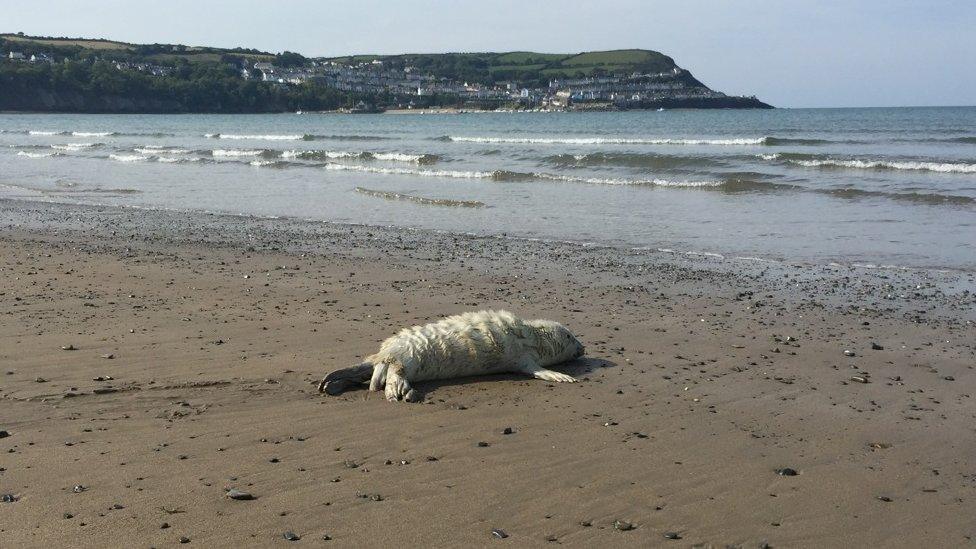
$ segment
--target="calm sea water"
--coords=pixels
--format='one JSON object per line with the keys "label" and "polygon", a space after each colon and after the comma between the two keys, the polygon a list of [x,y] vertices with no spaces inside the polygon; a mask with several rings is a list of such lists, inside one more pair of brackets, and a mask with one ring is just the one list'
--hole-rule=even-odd
{"label": "calm sea water", "polygon": [[573,241],[662,250],[666,253],[705,253],[740,259],[976,270],[976,108],[871,109],[588,113],[505,113],[442,115],[0,115],[0,197],[274,216]]}

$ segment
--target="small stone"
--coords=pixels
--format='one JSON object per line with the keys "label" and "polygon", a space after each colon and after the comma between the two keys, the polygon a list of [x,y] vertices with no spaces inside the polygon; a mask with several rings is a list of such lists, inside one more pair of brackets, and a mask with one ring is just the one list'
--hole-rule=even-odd
{"label": "small stone", "polygon": [[75,485],[72,489],[74,493],[79,493],[83,492],[87,489],[85,486],[81,485]]}
{"label": "small stone", "polygon": [[111,353],[107,354],[105,354],[101,355],[101,358],[104,359],[110,360],[115,358],[115,355]]}
{"label": "small stone", "polygon": [[269,460],[270,463],[278,463],[280,462],[279,458],[275,457]]}
{"label": "small stone", "polygon": [[291,531],[287,531],[283,533],[284,540],[285,539],[291,541],[297,541],[301,539],[298,535]]}
{"label": "small stone", "polygon": [[549,535],[544,539],[548,542],[554,542],[558,541],[558,538],[554,535]]}
{"label": "small stone", "polygon": [[794,469],[787,467],[783,468],[777,469],[775,471],[777,475],[784,476],[797,476],[798,472]]}
{"label": "small stone", "polygon": [[675,532],[665,532],[663,535],[664,538],[671,540],[676,540],[681,539],[681,535]]}
{"label": "small stone", "polygon": [[588,527],[592,526],[592,525],[591,521],[585,520],[584,521],[580,521],[580,526],[584,527]]}
{"label": "small stone", "polygon": [[232,488],[226,492],[226,497],[236,500],[253,500],[254,496],[247,492]]}
{"label": "small stone", "polygon": [[161,526],[158,528],[163,529],[167,529],[170,527],[169,523],[165,522],[159,525]]}
{"label": "small stone", "polygon": [[2,494],[4,495],[0,495],[0,502],[7,503],[17,502],[17,498],[15,495],[11,494]]}
{"label": "small stone", "polygon": [[884,347],[878,343],[872,342],[871,345],[871,349],[874,350],[884,350]]}
{"label": "small stone", "polygon": [[861,376],[852,376],[851,379],[852,381],[863,384],[867,384],[870,383],[869,379],[865,377]]}
{"label": "small stone", "polygon": [[69,351],[73,351],[77,349],[71,344],[68,344],[61,347],[62,350]]}
{"label": "small stone", "polygon": [[892,500],[890,497],[886,496],[877,496],[877,498],[879,501],[886,502],[892,502]]}
{"label": "small stone", "polygon": [[66,512],[62,515],[64,519],[69,519],[73,518],[74,515],[73,514],[69,512]]}
{"label": "small stone", "polygon": [[39,376],[37,377],[36,377],[34,381],[37,383],[43,383],[47,382],[47,379]]}
{"label": "small stone", "polygon": [[490,445],[488,442],[480,441],[477,444],[477,446],[483,448],[485,447],[489,447]]}
{"label": "small stone", "polygon": [[426,461],[430,462],[434,462],[438,461],[438,458],[434,456],[427,456],[426,459]]}
{"label": "small stone", "polygon": [[9,432],[5,430],[0,430],[0,438],[5,438],[11,436]]}
{"label": "small stone", "polygon": [[383,499],[381,495],[379,494],[374,494],[370,496],[370,500],[378,502],[379,501],[383,501]]}
{"label": "small stone", "polygon": [[943,379],[947,381],[955,381],[955,378],[952,376],[947,376],[949,375],[945,376],[944,377]]}
{"label": "small stone", "polygon": [[851,357],[856,356],[855,352],[851,350],[844,350],[843,354],[846,356]]}
{"label": "small stone", "polygon": [[323,534],[321,539],[325,541],[328,541],[332,540],[331,536],[327,534]]}
{"label": "small stone", "polygon": [[634,529],[634,525],[626,521],[620,520],[615,520],[613,524],[614,528],[619,531],[628,531]]}
{"label": "small stone", "polygon": [[491,530],[491,535],[496,538],[499,539],[504,539],[508,537],[508,534],[503,531],[503,530],[496,528]]}
{"label": "small stone", "polygon": [[185,536],[181,536],[179,539],[179,543],[184,544],[190,543],[190,538],[189,538]]}
{"label": "small stone", "polygon": [[505,427],[502,433],[504,435],[510,435],[514,433],[514,432],[513,428],[509,427]]}

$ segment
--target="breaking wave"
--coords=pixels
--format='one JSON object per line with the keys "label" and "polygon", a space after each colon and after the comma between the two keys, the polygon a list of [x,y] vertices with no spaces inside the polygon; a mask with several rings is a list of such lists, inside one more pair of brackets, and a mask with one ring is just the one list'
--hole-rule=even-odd
{"label": "breaking wave", "polygon": [[413,154],[394,152],[368,152],[334,151],[315,150],[297,151],[293,150],[281,152],[281,158],[296,158],[306,160],[327,160],[348,159],[371,160],[389,161],[422,164],[433,164],[439,160],[439,156],[428,154]]}
{"label": "breaking wave", "polygon": [[140,155],[111,154],[108,157],[112,160],[120,162],[134,162],[143,161],[151,159],[151,157]]}
{"label": "breaking wave", "polygon": [[610,166],[649,168],[664,170],[678,167],[711,166],[722,164],[721,162],[709,157],[629,153],[610,153],[601,152],[586,154],[562,154],[545,157],[545,161],[560,167],[577,167]]}
{"label": "breaking wave", "polygon": [[674,145],[762,145],[767,138],[696,139],[656,138],[607,138],[597,137],[575,138],[484,137],[454,136],[442,136],[437,140],[455,142],[486,143],[528,144],[602,145],[627,144]]}
{"label": "breaking wave", "polygon": [[73,151],[78,151],[98,147],[102,145],[101,143],[69,143],[65,144],[57,144],[51,145],[51,148],[56,150]]}
{"label": "breaking wave", "polygon": [[49,157],[60,156],[60,153],[54,152],[49,152],[39,153],[24,151],[19,151],[16,155],[29,158],[45,158]]}
{"label": "breaking wave", "polygon": [[780,161],[805,167],[858,169],[893,170],[928,171],[942,173],[976,173],[976,164],[969,163],[935,162],[930,161],[849,159],[838,159],[816,155],[809,155],[797,153],[777,153],[757,155],[764,160],[771,161]]}
{"label": "breaking wave", "polygon": [[473,208],[477,208],[486,207],[483,202],[476,201],[433,198],[423,197],[394,192],[374,190],[356,186],[355,191],[358,193],[373,197],[396,201],[406,201],[424,205]]}
{"label": "breaking wave", "polygon": [[160,146],[146,146],[133,149],[136,152],[144,154],[187,154],[192,152],[191,150],[179,148],[168,148]]}
{"label": "breaking wave", "polygon": [[285,135],[277,134],[266,134],[262,135],[248,134],[233,134],[210,133],[205,134],[205,138],[239,140],[306,140],[306,137],[310,138],[313,136],[308,136],[305,134],[289,134]]}
{"label": "breaking wave", "polygon": [[270,151],[263,149],[215,149],[210,152],[213,157],[246,157],[265,156],[270,154]]}

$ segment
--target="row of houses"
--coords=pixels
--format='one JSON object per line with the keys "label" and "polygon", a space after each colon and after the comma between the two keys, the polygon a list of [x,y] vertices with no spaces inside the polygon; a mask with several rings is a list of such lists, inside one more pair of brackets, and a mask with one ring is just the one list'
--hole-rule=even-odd
{"label": "row of houses", "polygon": [[32,54],[29,56],[21,52],[10,51],[7,54],[6,58],[11,61],[23,62],[36,64],[37,63],[55,63],[54,59],[49,55],[42,53]]}
{"label": "row of houses", "polygon": [[666,97],[703,97],[711,95],[723,96],[706,88],[689,86],[680,78],[683,72],[681,68],[659,73],[634,73],[624,77],[602,76],[586,78],[550,80],[547,88],[522,88],[515,82],[500,82],[493,86],[454,81],[423,73],[413,67],[397,70],[385,69],[380,61],[348,65],[332,62],[313,61],[311,66],[296,68],[282,68],[268,62],[259,62],[240,67],[243,78],[258,78],[263,81],[283,84],[315,83],[345,91],[368,93],[390,93],[403,96],[455,95],[464,100],[495,102],[513,102],[536,105],[563,106],[576,102],[638,102]]}

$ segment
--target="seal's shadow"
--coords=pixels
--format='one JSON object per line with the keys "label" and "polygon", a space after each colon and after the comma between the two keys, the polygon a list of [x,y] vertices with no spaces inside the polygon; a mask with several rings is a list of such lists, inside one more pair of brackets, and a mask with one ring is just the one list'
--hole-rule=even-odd
{"label": "seal's shadow", "polygon": [[[501,381],[521,381],[530,380],[545,383],[552,383],[547,381],[537,380],[528,375],[515,373],[496,374],[484,375],[412,383],[412,385],[421,396],[425,397],[438,388],[486,382]],[[581,381],[590,374],[601,369],[616,367],[616,363],[608,360],[584,357],[556,365],[547,367],[547,369],[568,374]]]}

